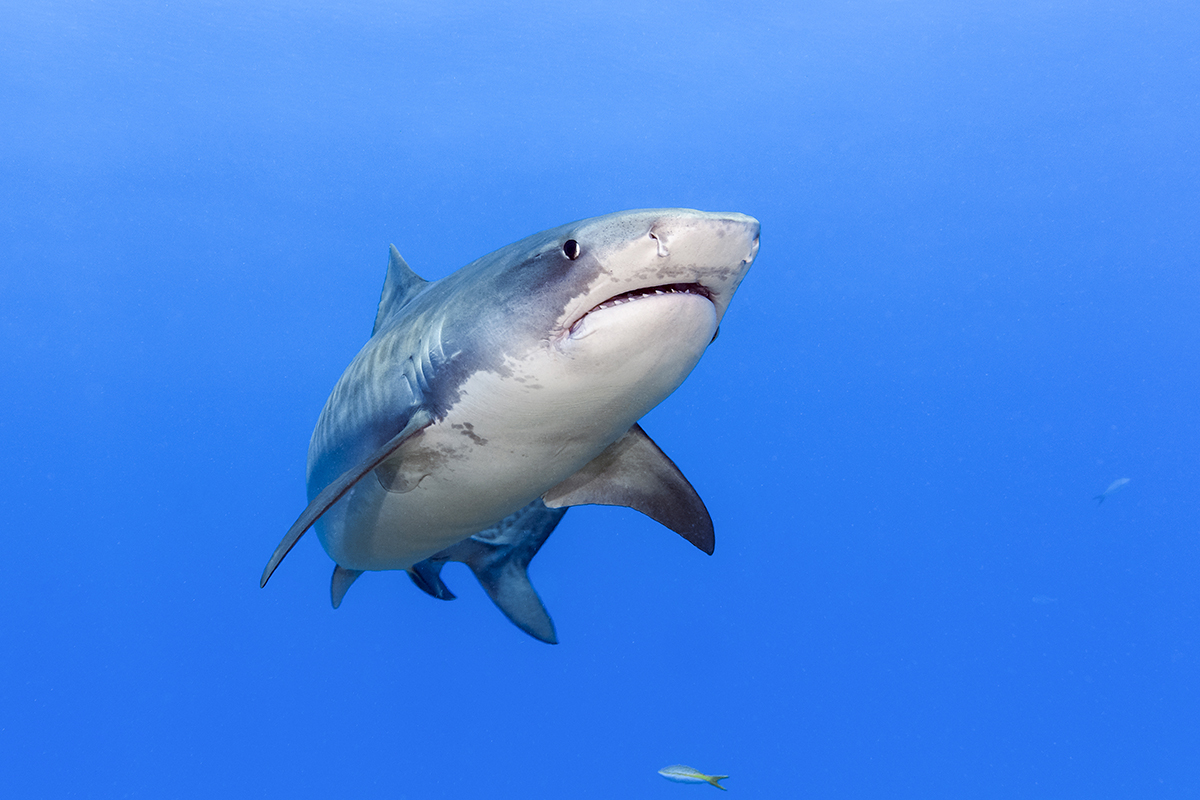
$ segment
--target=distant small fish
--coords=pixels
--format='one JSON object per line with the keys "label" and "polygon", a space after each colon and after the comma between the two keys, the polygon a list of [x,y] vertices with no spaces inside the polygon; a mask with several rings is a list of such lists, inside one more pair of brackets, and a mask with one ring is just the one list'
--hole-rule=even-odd
{"label": "distant small fish", "polygon": [[1130,482],[1130,478],[1121,478],[1116,480],[1101,494],[1094,497],[1093,499],[1097,500],[1099,504],[1103,503],[1104,499],[1123,487]]}
{"label": "distant small fish", "polygon": [[726,775],[707,775],[691,767],[683,765],[672,765],[659,770],[659,774],[671,781],[686,783],[707,783],[726,791],[726,787],[720,785],[718,781],[730,777]]}

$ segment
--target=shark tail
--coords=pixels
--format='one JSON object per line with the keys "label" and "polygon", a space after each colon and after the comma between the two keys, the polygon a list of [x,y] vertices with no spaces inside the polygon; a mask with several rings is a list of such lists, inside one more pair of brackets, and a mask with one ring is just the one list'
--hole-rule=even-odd
{"label": "shark tail", "polygon": [[719,784],[718,781],[729,778],[729,775],[713,775],[711,776],[707,776],[707,782],[716,787],[722,790],[727,790],[727,788]]}
{"label": "shark tail", "polygon": [[492,601],[515,625],[530,635],[548,644],[558,644],[555,628],[551,618],[528,576],[528,566],[568,509],[548,509],[541,500],[537,499],[493,527],[474,536],[465,543],[469,547],[463,559]]}
{"label": "shark tail", "polygon": [[1103,494],[1096,496],[1092,499],[1094,499],[1097,501],[1098,505],[1103,503],[1105,496],[1106,495]]}
{"label": "shark tail", "polygon": [[529,579],[526,571],[528,564],[515,561],[496,561],[484,560],[483,563],[468,562],[481,585],[497,607],[519,628],[540,641],[550,644],[558,644],[554,625],[540,598]]}
{"label": "shark tail", "polygon": [[428,584],[430,573],[435,577],[446,561],[458,561],[468,566],[492,601],[516,626],[533,637],[550,644],[558,643],[554,625],[539,596],[530,581],[527,572],[529,564],[566,512],[566,508],[550,509],[539,498],[498,523],[416,565],[410,572],[418,586],[431,594],[437,595],[416,579],[422,576]]}

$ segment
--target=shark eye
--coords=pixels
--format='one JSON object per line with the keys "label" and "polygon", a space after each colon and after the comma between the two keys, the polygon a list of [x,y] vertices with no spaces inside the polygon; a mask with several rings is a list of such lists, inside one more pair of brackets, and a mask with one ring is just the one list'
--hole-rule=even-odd
{"label": "shark eye", "polygon": [[567,258],[573,261],[577,259],[581,253],[581,248],[577,241],[572,239],[573,240],[567,240],[563,245],[563,251]]}

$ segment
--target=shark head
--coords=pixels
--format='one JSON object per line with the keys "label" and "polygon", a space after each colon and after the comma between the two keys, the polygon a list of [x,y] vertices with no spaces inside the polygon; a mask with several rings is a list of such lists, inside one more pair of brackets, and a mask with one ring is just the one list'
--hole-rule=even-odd
{"label": "shark head", "polygon": [[[480,259],[442,281],[427,302],[446,308],[442,294],[470,299],[471,311],[455,310],[459,320],[469,319],[472,324],[445,326],[444,351],[485,353],[492,363],[474,359],[462,362],[464,369],[520,373],[525,384],[551,388],[557,386],[571,396],[563,399],[570,406],[616,392],[610,403],[620,403],[640,416],[678,386],[711,342],[737,288],[756,257],[759,246],[759,222],[740,213],[713,213],[687,209],[653,209],[621,212],[572,223],[531,236]],[[462,376],[456,374],[445,387],[445,407],[455,402]]]}
{"label": "shark head", "polygon": [[744,215],[675,209],[628,212],[587,221],[564,235],[572,236],[561,245],[565,258],[583,262],[578,277],[580,292],[571,298],[550,332],[564,351],[586,349],[588,337],[638,336],[646,346],[663,335],[674,341],[692,330],[709,343],[732,297],[759,250],[759,222]]}
{"label": "shark head", "polygon": [[573,265],[568,282],[570,294],[548,330],[542,347],[560,357],[562,372],[571,385],[597,395],[613,394],[612,402],[624,405],[640,417],[679,385],[712,342],[733,295],[754,260],[759,248],[759,222],[745,215],[674,209],[633,211],[590,220],[562,232],[561,252]]}
{"label": "shark head", "polygon": [[570,299],[553,333],[579,341],[602,327],[621,327],[622,312],[608,313],[626,305],[641,309],[693,299],[706,300],[717,324],[758,251],[760,223],[748,216],[730,213],[712,213],[683,209],[629,211],[584,221],[560,231],[562,256],[578,265],[570,278],[578,293]]}

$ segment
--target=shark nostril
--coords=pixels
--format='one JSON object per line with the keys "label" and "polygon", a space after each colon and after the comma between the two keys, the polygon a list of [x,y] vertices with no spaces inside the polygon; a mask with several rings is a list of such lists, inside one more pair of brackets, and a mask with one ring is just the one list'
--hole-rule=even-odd
{"label": "shark nostril", "polygon": [[749,264],[755,259],[759,249],[760,242],[757,234],[751,243],[751,244],[748,254],[743,260],[743,264]]}
{"label": "shark nostril", "polygon": [[669,251],[667,247],[666,242],[651,229],[648,233],[648,237],[656,242],[657,248],[657,253],[658,257],[665,257],[669,256]]}

